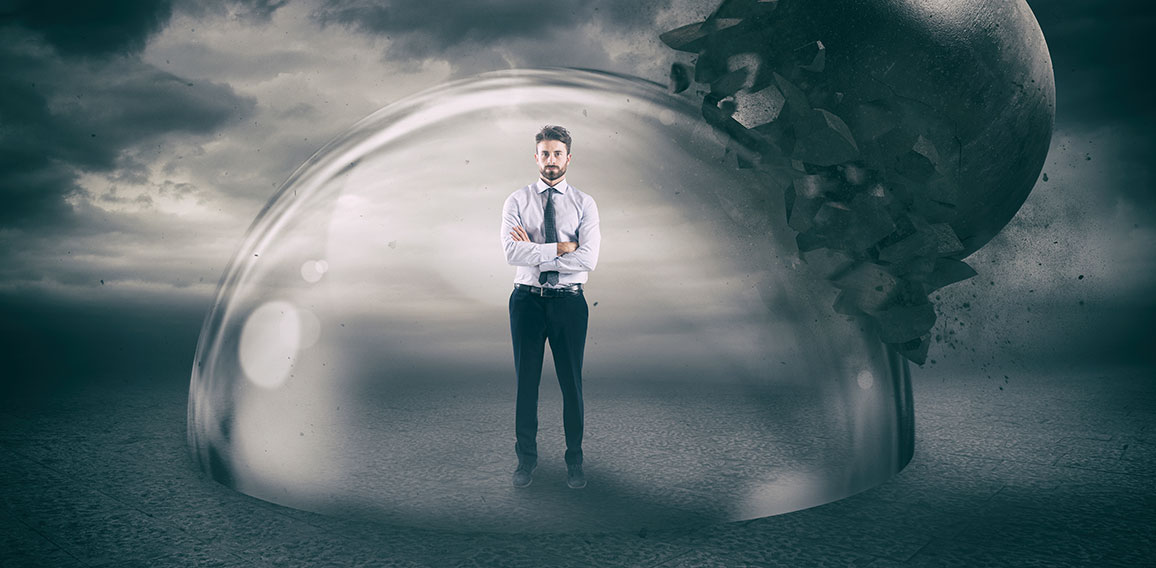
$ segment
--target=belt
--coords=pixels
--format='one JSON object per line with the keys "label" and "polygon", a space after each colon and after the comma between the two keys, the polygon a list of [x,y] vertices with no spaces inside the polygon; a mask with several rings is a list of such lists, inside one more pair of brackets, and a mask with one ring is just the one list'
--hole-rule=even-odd
{"label": "belt", "polygon": [[582,293],[582,284],[571,284],[563,287],[553,288],[549,288],[520,284],[515,284],[515,289],[522,290],[541,297],[556,297],[578,295]]}

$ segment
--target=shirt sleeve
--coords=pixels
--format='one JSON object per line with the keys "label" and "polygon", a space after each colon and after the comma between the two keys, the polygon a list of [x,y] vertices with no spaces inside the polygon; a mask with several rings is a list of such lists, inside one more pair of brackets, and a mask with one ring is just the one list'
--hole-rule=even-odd
{"label": "shirt sleeve", "polygon": [[587,196],[583,204],[577,232],[578,248],[574,251],[543,262],[538,265],[541,271],[576,272],[588,272],[594,270],[598,260],[601,239],[599,214],[596,204],[593,199]]}
{"label": "shirt sleeve", "polygon": [[557,248],[557,243],[537,243],[521,241],[515,241],[510,234],[516,226],[524,226],[521,221],[516,194],[512,194],[505,202],[503,206],[501,232],[500,237],[507,263],[516,266],[536,266],[556,258]]}

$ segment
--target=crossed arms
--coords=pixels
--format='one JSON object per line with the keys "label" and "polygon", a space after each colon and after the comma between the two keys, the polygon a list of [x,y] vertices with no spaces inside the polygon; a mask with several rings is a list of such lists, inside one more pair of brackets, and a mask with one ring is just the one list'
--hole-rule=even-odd
{"label": "crossed arms", "polygon": [[554,243],[534,243],[522,225],[517,203],[512,197],[503,206],[502,243],[508,265],[536,267],[541,271],[576,272],[587,272],[593,270],[597,262],[600,243],[600,235],[598,211],[592,200],[585,204],[580,215],[576,237],[577,241],[566,241]]}
{"label": "crossed arms", "polygon": [[[571,241],[564,242],[558,242],[556,247],[557,255],[560,256],[567,253],[574,252],[577,248],[578,243]],[[532,242],[530,238],[522,226],[515,226],[510,233],[511,236],[514,241],[523,242]]]}

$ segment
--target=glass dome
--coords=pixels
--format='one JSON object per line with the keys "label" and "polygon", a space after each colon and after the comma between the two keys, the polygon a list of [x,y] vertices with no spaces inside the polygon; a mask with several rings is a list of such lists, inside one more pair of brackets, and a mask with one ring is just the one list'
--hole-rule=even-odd
{"label": "glass dome", "polygon": [[[387,106],[331,142],[294,173],[254,222],[225,274],[200,336],[190,386],[188,436],[197,463],[216,480],[254,497],[305,510],[453,530],[545,532],[623,530],[762,517],[831,502],[880,483],[908,463],[913,436],[908,369],[856,320],[830,309],[836,294],[813,259],[801,259],[784,219],[782,191],[766,173],[736,167],[733,145],[702,122],[696,107],[651,82],[603,73],[561,69],[499,72],[452,83]],[[545,124],[565,125],[575,137],[568,181],[596,198],[602,218],[602,256],[586,287],[590,318],[584,375],[587,489],[566,489],[560,398],[548,360],[541,390],[538,470],[531,488],[512,488],[515,388],[507,308],[514,269],[506,264],[499,241],[501,204],[512,191],[536,180],[533,135]]]}

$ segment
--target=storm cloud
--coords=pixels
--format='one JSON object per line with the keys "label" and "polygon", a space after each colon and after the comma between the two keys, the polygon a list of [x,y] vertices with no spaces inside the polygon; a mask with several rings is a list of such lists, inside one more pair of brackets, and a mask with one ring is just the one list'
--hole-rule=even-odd
{"label": "storm cloud", "polygon": [[599,26],[605,30],[637,30],[653,23],[656,12],[669,6],[670,1],[652,0],[625,3],[609,1],[553,4],[532,0],[513,0],[457,3],[451,7],[434,12],[429,5],[412,2],[377,2],[361,0],[329,0],[316,11],[321,22],[346,24],[366,32],[387,35],[394,41],[390,49],[390,57],[439,57],[477,48],[490,49],[508,40],[532,39],[546,43],[557,42],[558,34],[589,25]]}
{"label": "storm cloud", "polygon": [[[1074,141],[1055,148],[1045,169],[1052,176],[1064,169],[1105,169],[1104,161],[1109,162],[1108,170],[1125,169],[1104,174],[1123,182],[1112,185],[1113,191],[1103,195],[1100,204],[1105,212],[1114,207],[1116,199],[1123,199],[1125,206],[1150,211],[1156,208],[1156,192],[1152,191],[1154,181],[1147,163],[1156,152],[1156,105],[1152,104],[1156,80],[1148,65],[1156,56],[1156,47],[1150,32],[1156,28],[1156,4],[1138,0],[1087,3],[1076,0],[1035,0],[1030,2],[1044,31],[1052,57],[1057,86],[1057,130],[1071,135]],[[1102,184],[1094,183],[1082,189],[1095,191]],[[1101,143],[1105,138],[1111,141],[1110,148]]]}
{"label": "storm cloud", "polygon": [[139,52],[149,38],[166,26],[172,13],[172,2],[152,0],[112,0],[100,2],[75,2],[56,0],[16,0],[0,16],[5,24],[16,26],[37,34],[49,45],[63,55],[88,57]]}
{"label": "storm cloud", "polygon": [[318,7],[313,15],[322,25],[344,27],[387,40],[384,56],[392,62],[415,64],[433,59],[451,61],[458,76],[506,68],[561,66],[622,71],[660,81],[668,70],[670,53],[658,40],[657,31],[696,17],[689,5],[705,3],[674,0],[647,0],[635,2],[594,1],[589,2],[545,3],[528,0],[498,0],[454,3],[451,7],[433,9],[420,2],[375,2],[359,0],[329,0]]}
{"label": "storm cloud", "polygon": [[1139,0],[1088,3],[1080,0],[1029,0],[1044,31],[1052,57],[1057,84],[1058,111],[1064,122],[1089,123],[1143,117],[1150,121],[1156,114],[1156,109],[1151,102],[1156,79],[1146,65],[1156,54],[1156,46],[1152,42],[1151,31],[1156,28],[1156,4]]}
{"label": "storm cloud", "polygon": [[138,165],[125,155],[131,149],[149,146],[168,136],[205,136],[232,120],[238,120],[251,112],[255,101],[237,95],[228,85],[179,77],[140,60],[138,54],[150,36],[163,29],[172,11],[168,3],[146,2],[121,2],[108,5],[84,3],[81,10],[50,9],[53,3],[25,5],[0,28],[0,65],[6,72],[0,76],[0,112],[6,127],[0,131],[0,196],[7,206],[0,210],[0,226],[41,227],[68,220],[70,210],[65,200],[81,191],[77,180],[83,173],[122,170],[130,174]]}

